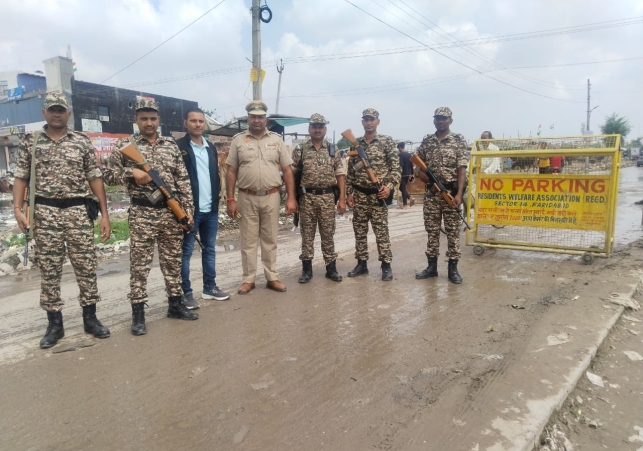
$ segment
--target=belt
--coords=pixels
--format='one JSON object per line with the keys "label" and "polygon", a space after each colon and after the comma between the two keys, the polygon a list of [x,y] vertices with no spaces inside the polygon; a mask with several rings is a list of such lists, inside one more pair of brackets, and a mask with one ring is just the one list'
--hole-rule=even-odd
{"label": "belt", "polygon": [[317,195],[332,194],[334,193],[334,189],[333,187],[325,188],[308,188],[302,187],[304,195],[305,194],[313,194]]}
{"label": "belt", "polygon": [[76,198],[56,199],[52,198],[48,198],[37,196],[35,198],[35,204],[39,204],[57,208],[64,209],[76,206],[85,205],[85,197]]}
{"label": "belt", "polygon": [[136,197],[132,197],[131,200],[131,204],[133,205],[152,208],[158,209],[167,208],[168,206],[166,201],[164,200],[158,201],[157,203],[153,204],[146,198]]}
{"label": "belt", "polygon": [[279,191],[279,187],[275,187],[270,189],[266,190],[255,191],[247,189],[239,188],[238,190],[243,193],[255,196],[264,196],[269,195],[275,193]]}
{"label": "belt", "polygon": [[353,189],[360,192],[364,194],[370,194],[368,195],[378,194],[378,190],[375,188],[366,188],[356,185],[352,185]]}

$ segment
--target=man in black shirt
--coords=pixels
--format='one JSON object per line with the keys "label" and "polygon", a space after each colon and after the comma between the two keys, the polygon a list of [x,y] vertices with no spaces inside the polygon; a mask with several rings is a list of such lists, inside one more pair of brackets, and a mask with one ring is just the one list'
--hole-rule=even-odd
{"label": "man in black shirt", "polygon": [[400,208],[404,209],[408,208],[407,203],[410,197],[410,205],[414,205],[416,199],[412,198],[411,199],[406,188],[407,184],[413,181],[413,166],[410,160],[410,154],[405,151],[405,142],[401,142],[396,146],[399,151],[400,165],[402,172],[400,183],[400,191],[402,196],[403,204]]}

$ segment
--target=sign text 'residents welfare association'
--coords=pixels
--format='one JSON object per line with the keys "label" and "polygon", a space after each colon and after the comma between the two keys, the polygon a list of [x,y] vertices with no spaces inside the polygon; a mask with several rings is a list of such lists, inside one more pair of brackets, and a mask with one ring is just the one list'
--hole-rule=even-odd
{"label": "sign text 'residents welfare association'", "polygon": [[475,205],[477,222],[481,224],[497,224],[587,230],[606,230],[608,222],[607,218],[609,194],[609,176],[597,175],[567,175],[551,176],[535,175],[531,176],[503,175],[481,175],[477,181]]}

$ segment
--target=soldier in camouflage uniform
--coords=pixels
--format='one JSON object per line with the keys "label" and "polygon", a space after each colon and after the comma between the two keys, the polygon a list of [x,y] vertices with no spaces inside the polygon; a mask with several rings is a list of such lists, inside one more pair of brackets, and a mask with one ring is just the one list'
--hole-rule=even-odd
{"label": "soldier in camouflage uniform", "polygon": [[[451,110],[445,106],[435,110],[434,115],[435,134],[427,135],[418,149],[417,154],[452,193],[457,207],[461,204],[465,186],[468,145],[463,135],[450,132],[450,126],[453,122]],[[437,192],[427,184],[427,188],[424,200],[424,222],[428,237],[426,254],[428,261],[428,267],[416,275],[417,280],[438,276],[437,267],[437,258],[439,254],[439,241],[442,219],[447,234],[448,248],[446,255],[448,259],[448,278],[452,283],[461,284],[462,280],[457,268],[457,264],[460,257],[460,235],[461,219],[457,211],[451,208]],[[420,171],[419,176],[425,183],[429,182],[428,176]]]}
{"label": "soldier in camouflage uniform", "polygon": [[300,229],[302,240],[302,253],[300,257],[303,269],[298,283],[308,283],[313,276],[312,267],[312,261],[314,254],[314,241],[317,225],[319,225],[322,252],[326,267],[326,277],[337,282],[342,282],[342,276],[337,272],[336,265],[337,253],[335,252],[333,236],[335,231],[335,202],[333,189],[336,185],[339,189],[338,213],[342,214],[346,211],[345,196],[345,170],[339,152],[324,139],[327,130],[325,117],[317,113],[312,115],[309,121],[309,133],[311,138],[304,143],[297,146],[292,152],[293,167],[296,171],[303,154],[303,162],[301,178],[301,195],[299,201]]}
{"label": "soldier in camouflage uniform", "polygon": [[31,227],[35,241],[36,256],[41,275],[40,305],[47,313],[49,324],[45,335],[40,342],[40,348],[53,347],[64,334],[62,311],[64,302],[61,298],[60,287],[66,247],[80,289],[79,300],[83,310],[84,331],[98,338],[108,338],[111,332],[96,317],[96,303],[100,300],[96,277],[97,259],[94,246],[94,225],[88,214],[87,206],[92,192],[99,200],[102,218],[99,225],[102,242],[110,237],[110,227],[105,193],[100,170],[96,163],[94,149],[89,138],[85,134],[72,131],[66,127],[72,113],[66,98],[61,92],[51,92],[46,96],[42,113],[47,124],[41,131],[27,134],[19,147],[19,155],[14,184],[14,211],[17,222],[24,233],[29,226],[29,220],[22,211],[24,194],[31,177],[32,153],[35,154],[35,202]]}
{"label": "soldier in camouflage uniform", "polygon": [[136,164],[117,150],[127,146],[131,139],[150,166],[158,171],[160,175],[185,210],[192,223],[193,201],[188,174],[179,149],[172,138],[160,136],[157,132],[160,119],[158,105],[154,100],[143,99],[136,102],[136,110],[135,121],[139,128],[140,133],[118,141],[104,171],[106,184],[115,185],[126,185],[131,199],[131,206],[129,210],[130,252],[130,289],[129,298],[131,302],[133,315],[131,331],[133,335],[142,335],[147,332],[145,324],[144,305],[148,300],[147,289],[147,281],[153,258],[155,241],[158,246],[160,268],[164,276],[169,305],[167,314],[169,318],[196,320],[199,315],[187,309],[181,302],[182,293],[181,284],[181,266],[183,235],[182,228],[169,208],[164,198],[153,204],[148,198],[156,189],[149,175],[136,167]]}
{"label": "soldier in camouflage uniform", "polygon": [[369,178],[364,168],[356,167],[360,161],[359,156],[351,156],[348,161],[347,182],[347,205],[353,209],[353,226],[356,242],[356,249],[355,256],[358,261],[357,266],[347,274],[350,278],[364,274],[368,274],[367,262],[368,258],[367,237],[369,220],[375,234],[382,271],[382,280],[387,281],[393,280],[391,267],[392,255],[388,227],[388,209],[386,205],[382,206],[381,201],[388,198],[391,191],[400,183],[401,171],[395,143],[390,136],[377,134],[377,128],[380,122],[378,111],[371,107],[363,111],[362,123],[365,131],[365,135],[357,139],[369,158],[371,164],[382,185],[379,193]]}

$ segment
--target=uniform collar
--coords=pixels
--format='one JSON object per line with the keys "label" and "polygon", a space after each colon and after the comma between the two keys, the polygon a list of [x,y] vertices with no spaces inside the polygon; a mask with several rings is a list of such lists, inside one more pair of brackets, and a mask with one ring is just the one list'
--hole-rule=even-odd
{"label": "uniform collar", "polygon": [[[259,138],[255,138],[252,134],[249,129],[248,129],[244,131],[245,135],[253,138],[257,139]],[[261,138],[265,137],[265,136],[270,134],[270,131],[266,128],[265,130],[264,128],[264,132],[261,137]]]}
{"label": "uniform collar", "polygon": [[448,132],[442,140],[440,140],[437,136],[437,131],[431,135],[430,134],[430,138],[432,137],[437,141],[439,142],[444,141],[451,138],[451,137],[455,135],[455,133],[451,131]]}
{"label": "uniform collar", "polygon": [[[144,141],[148,143],[149,144],[150,143],[143,135],[139,134],[134,134],[134,138],[137,143],[140,143]],[[166,140],[167,139],[157,133],[157,139],[155,143],[158,144],[163,144]]]}
{"label": "uniform collar", "polygon": [[[376,142],[374,141],[379,141],[381,136],[380,134],[376,134],[371,141],[371,143]],[[362,136],[356,139],[359,141],[362,141],[366,143],[366,140],[365,135]]]}
{"label": "uniform collar", "polygon": [[[313,148],[314,150],[314,146],[312,140],[313,139],[309,139],[305,142],[305,146],[309,148]],[[328,143],[326,139],[322,139],[322,144],[320,148],[321,150],[322,148],[327,149],[328,147]]]}
{"label": "uniform collar", "polygon": [[[46,136],[49,137],[46,132],[48,128],[48,126],[49,125],[45,124],[42,129],[41,134]],[[67,127],[66,128],[64,135],[71,136],[72,136],[74,132]]]}

